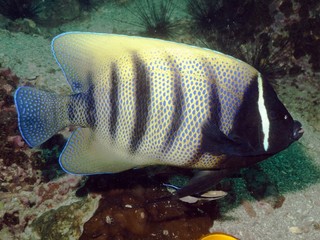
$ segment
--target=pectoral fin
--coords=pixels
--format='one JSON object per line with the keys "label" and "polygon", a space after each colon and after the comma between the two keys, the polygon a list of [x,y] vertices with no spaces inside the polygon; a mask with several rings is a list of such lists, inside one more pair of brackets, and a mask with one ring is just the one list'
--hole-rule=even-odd
{"label": "pectoral fin", "polygon": [[207,170],[198,172],[189,182],[186,186],[180,187],[170,184],[162,184],[167,187],[168,191],[171,192],[171,196],[166,196],[152,200],[146,201],[150,204],[158,202],[166,201],[171,200],[180,200],[184,202],[191,203],[195,203],[198,201],[210,201],[219,199],[227,195],[227,193],[223,191],[216,191],[208,190],[211,188],[221,180],[226,177],[230,176],[236,171],[232,170],[228,170],[225,169],[221,170]]}
{"label": "pectoral fin", "polygon": [[200,195],[205,192],[211,188],[221,180],[229,175],[233,172],[229,170],[206,170],[200,172],[193,177],[188,184],[175,192],[175,196],[179,198],[179,199],[188,196]]}

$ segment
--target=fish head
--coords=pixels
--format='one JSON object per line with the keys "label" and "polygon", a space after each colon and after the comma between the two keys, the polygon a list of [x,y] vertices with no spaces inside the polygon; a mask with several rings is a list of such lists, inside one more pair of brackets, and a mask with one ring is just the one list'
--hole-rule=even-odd
{"label": "fish head", "polygon": [[285,149],[292,143],[297,140],[303,135],[303,131],[301,123],[293,119],[289,112],[277,96],[277,95],[270,83],[259,74],[250,85],[244,94],[244,99],[235,117],[233,127],[228,137],[234,146],[233,149],[233,155],[243,156],[272,155]]}
{"label": "fish head", "polygon": [[268,149],[266,149],[266,152],[271,154],[279,152],[286,148],[292,143],[296,141],[301,138],[304,132],[301,123],[293,118],[284,105],[278,98],[276,93],[268,81],[264,81],[264,89],[265,95],[264,97],[266,110],[267,112],[269,124],[268,145]]}

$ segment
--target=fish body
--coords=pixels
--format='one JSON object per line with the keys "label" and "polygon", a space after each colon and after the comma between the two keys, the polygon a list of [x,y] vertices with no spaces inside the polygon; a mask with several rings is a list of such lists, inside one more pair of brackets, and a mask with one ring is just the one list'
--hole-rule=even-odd
{"label": "fish body", "polygon": [[193,168],[208,169],[234,168],[245,165],[246,159],[261,160],[286,148],[302,135],[301,124],[293,119],[276,95],[271,86],[255,68],[230,56],[211,50],[162,40],[109,34],[83,33],[74,32],[62,34],[52,40],[52,52],[74,93],[69,96],[63,96],[27,87],[20,87],[15,94],[15,103],[17,108],[19,128],[24,139],[31,147],[40,145],[58,131],[69,125],[78,126],[69,139],[59,159],[61,167],[67,172],[75,174],[94,174],[120,172],[131,168],[153,165],[170,165]]}

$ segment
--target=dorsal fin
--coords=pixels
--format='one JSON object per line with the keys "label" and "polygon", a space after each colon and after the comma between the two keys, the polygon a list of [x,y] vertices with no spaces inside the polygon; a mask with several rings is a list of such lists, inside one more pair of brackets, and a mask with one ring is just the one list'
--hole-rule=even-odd
{"label": "dorsal fin", "polygon": [[92,38],[92,34],[78,33],[66,33],[56,36],[52,41],[51,46],[52,52],[58,64],[62,70],[65,76],[73,91],[73,92],[78,93],[87,91],[89,87],[87,79],[94,79],[93,72],[94,74],[99,66],[98,62],[102,56],[101,51],[101,44],[93,40],[98,38]]}

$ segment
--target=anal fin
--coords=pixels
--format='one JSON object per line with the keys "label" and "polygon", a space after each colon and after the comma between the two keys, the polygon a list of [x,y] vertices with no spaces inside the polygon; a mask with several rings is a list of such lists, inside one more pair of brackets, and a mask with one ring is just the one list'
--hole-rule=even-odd
{"label": "anal fin", "polygon": [[60,156],[59,161],[62,168],[67,172],[72,174],[87,175],[99,174],[108,173],[113,173],[123,171],[132,168],[132,161],[120,159],[116,156],[112,150],[112,146],[105,144],[97,139],[96,133],[89,128],[77,128],[70,137],[63,151]]}

